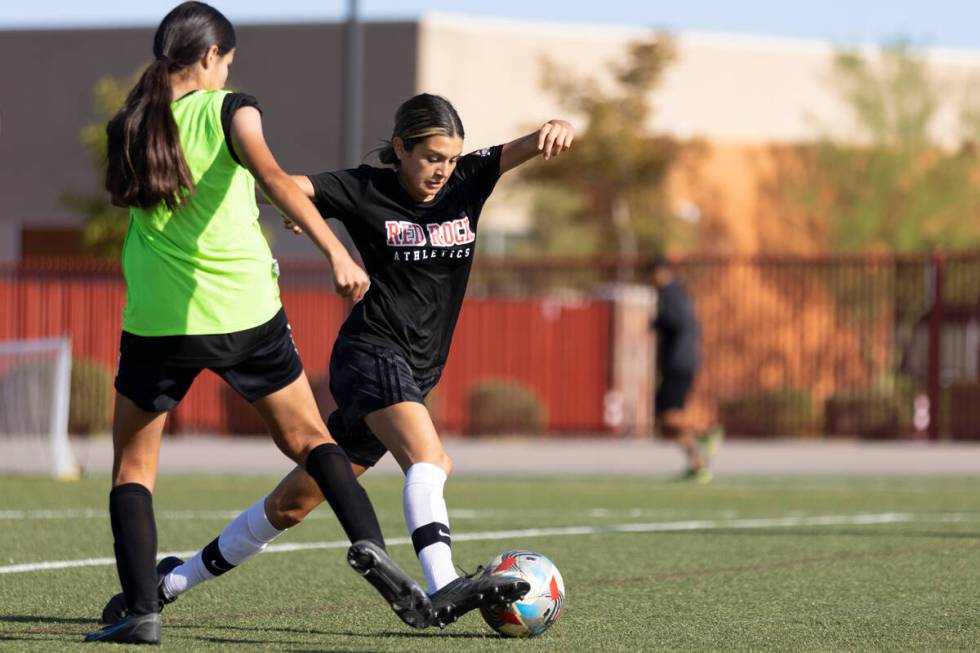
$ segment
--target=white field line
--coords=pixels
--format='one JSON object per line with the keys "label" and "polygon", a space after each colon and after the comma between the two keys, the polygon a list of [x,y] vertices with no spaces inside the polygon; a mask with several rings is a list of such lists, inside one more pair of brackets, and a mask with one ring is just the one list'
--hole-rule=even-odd
{"label": "white field line", "polygon": [[[540,537],[549,537],[622,533],[642,533],[790,527],[797,526],[827,526],[850,525],[856,526],[897,523],[924,522],[959,522],[972,520],[970,516],[958,513],[926,515],[919,515],[904,513],[883,513],[879,514],[833,515],[808,517],[796,516],[772,518],[682,521],[650,523],[633,523],[603,526],[577,526],[462,533],[453,535],[453,541],[484,541]],[[21,573],[48,570],[111,565],[116,563],[114,557],[96,558],[29,563],[0,566],[0,574]],[[343,549],[349,546],[348,540],[287,544],[271,544],[264,553],[277,553],[329,549]],[[161,552],[160,557],[173,556],[184,558],[192,557],[197,551]],[[393,538],[386,541],[389,546],[411,544],[410,538]]]}
{"label": "white field line", "polygon": [[[84,508],[80,509],[45,510],[0,510],[0,520],[69,520],[74,519],[105,520],[109,519],[109,512],[103,509]],[[190,521],[201,520],[229,520],[238,516],[242,510],[215,510],[203,511],[185,510],[183,511],[157,511],[155,515],[157,519]],[[473,510],[462,509],[448,511],[452,519],[481,519],[511,515],[515,513],[502,510]],[[331,511],[312,512],[307,518],[325,518],[336,519]],[[637,510],[626,516],[645,516]],[[548,516],[548,511],[539,511],[542,516]],[[606,516],[603,514],[591,514],[588,516]],[[655,511],[645,511],[651,514]],[[659,511],[663,514],[667,511]]]}

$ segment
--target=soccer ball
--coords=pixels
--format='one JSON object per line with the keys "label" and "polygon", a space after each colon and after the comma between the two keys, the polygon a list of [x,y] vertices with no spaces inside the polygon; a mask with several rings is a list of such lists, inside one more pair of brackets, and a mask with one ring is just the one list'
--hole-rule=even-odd
{"label": "soccer ball", "polygon": [[487,564],[485,574],[505,576],[515,576],[530,582],[531,588],[523,599],[499,609],[481,608],[481,614],[488,625],[502,635],[508,637],[531,637],[541,634],[558,620],[564,607],[565,593],[563,579],[556,566],[544,555],[532,551],[516,550],[502,553]]}

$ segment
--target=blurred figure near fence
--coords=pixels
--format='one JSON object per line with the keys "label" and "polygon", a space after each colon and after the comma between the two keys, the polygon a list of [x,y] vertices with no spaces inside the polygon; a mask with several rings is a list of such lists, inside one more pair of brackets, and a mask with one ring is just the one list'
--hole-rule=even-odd
{"label": "blurred figure near fence", "polygon": [[722,442],[724,432],[720,426],[713,426],[700,434],[693,428],[684,410],[700,365],[700,325],[690,296],[684,285],[677,279],[671,266],[663,256],[657,256],[645,267],[646,277],[650,279],[657,292],[657,313],[651,324],[657,338],[657,364],[659,376],[655,397],[655,428],[660,435],[677,440],[687,457],[687,469],[682,478],[705,484],[713,478],[708,464]]}

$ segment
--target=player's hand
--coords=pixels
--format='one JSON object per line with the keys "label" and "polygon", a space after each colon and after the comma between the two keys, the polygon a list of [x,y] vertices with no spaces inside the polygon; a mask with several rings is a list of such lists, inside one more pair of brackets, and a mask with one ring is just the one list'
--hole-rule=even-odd
{"label": "player's hand", "polygon": [[282,216],[283,222],[283,228],[290,231],[295,234],[302,234],[303,232],[302,228],[286,216]]}
{"label": "player's hand", "polygon": [[562,152],[568,150],[571,146],[574,136],[574,130],[572,126],[569,122],[555,119],[549,121],[542,126],[538,132],[537,149],[542,152],[545,160],[556,157]]}
{"label": "player's hand", "polygon": [[332,270],[336,292],[343,297],[350,299],[355,302],[360,301],[368,290],[370,282],[367,274],[346,252],[333,261]]}

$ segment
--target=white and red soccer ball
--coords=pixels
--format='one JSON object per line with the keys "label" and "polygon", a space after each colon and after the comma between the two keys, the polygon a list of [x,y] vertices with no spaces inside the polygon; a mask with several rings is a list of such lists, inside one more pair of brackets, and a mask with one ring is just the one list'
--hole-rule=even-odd
{"label": "white and red soccer ball", "polygon": [[544,555],[531,551],[515,550],[501,553],[486,565],[486,574],[519,577],[529,582],[531,587],[523,599],[496,610],[481,609],[482,618],[495,630],[505,637],[531,637],[543,633],[558,620],[564,607],[565,591],[562,577],[556,566]]}

